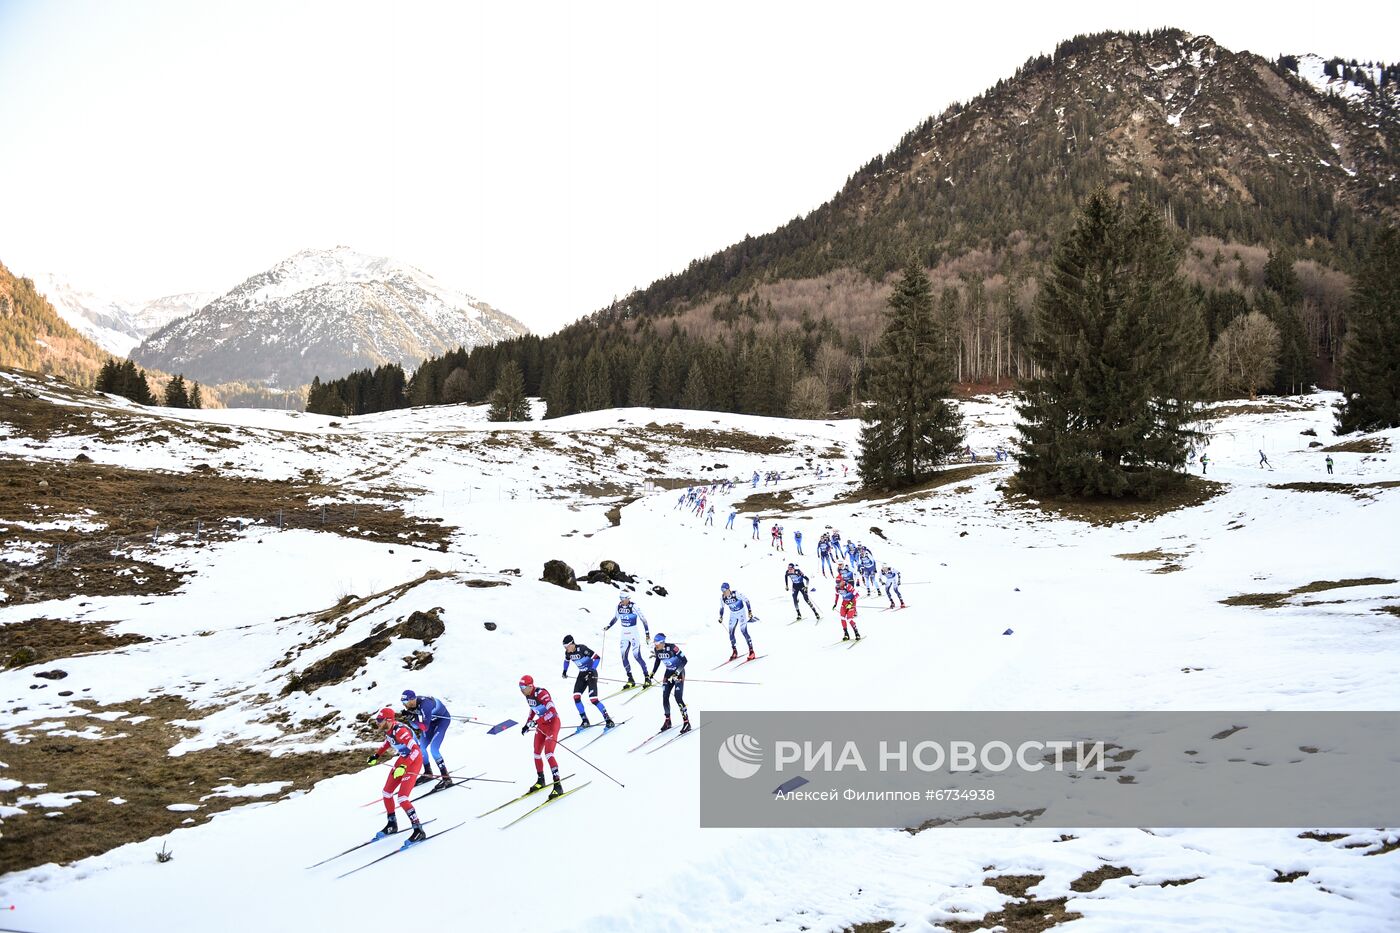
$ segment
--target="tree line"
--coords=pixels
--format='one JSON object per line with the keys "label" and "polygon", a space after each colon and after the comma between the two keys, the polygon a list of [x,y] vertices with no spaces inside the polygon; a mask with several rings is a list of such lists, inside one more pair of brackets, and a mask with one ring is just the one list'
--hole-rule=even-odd
{"label": "tree line", "polygon": [[159,397],[151,389],[147,373],[129,359],[119,361],[109,357],[98,372],[94,386],[95,391],[121,396],[141,405],[161,405],[172,408],[199,409],[204,407],[202,388],[198,382],[187,383],[181,373],[169,379]]}

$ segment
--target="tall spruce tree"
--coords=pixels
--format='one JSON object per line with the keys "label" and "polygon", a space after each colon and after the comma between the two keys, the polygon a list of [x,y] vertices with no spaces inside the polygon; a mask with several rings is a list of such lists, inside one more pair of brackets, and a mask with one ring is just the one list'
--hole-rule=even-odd
{"label": "tall spruce tree", "polygon": [[1154,497],[1176,483],[1190,447],[1201,437],[1195,426],[1205,382],[1205,331],[1201,312],[1179,270],[1179,254],[1158,211],[1142,201],[1130,208],[1100,188],[1085,199],[1073,227],[1059,243],[1038,295],[1031,351],[1041,373],[1024,384],[1019,405],[1021,444],[1019,480],[1029,494],[1081,497]]}
{"label": "tall spruce tree", "polygon": [[182,375],[178,374],[170,378],[165,388],[163,400],[163,406],[173,408],[189,408],[188,392]]}
{"label": "tall spruce tree", "polygon": [[491,394],[488,420],[495,422],[508,421],[527,421],[531,419],[529,404],[525,395],[523,372],[514,359],[506,358],[499,368],[496,387]]}
{"label": "tall spruce tree", "polygon": [[695,362],[690,368],[680,402],[680,408],[694,410],[707,410],[710,404],[708,387],[702,366]]}
{"label": "tall spruce tree", "polygon": [[191,409],[201,409],[204,407],[201,387],[197,381],[193,383],[188,396],[188,407]]}
{"label": "tall spruce tree", "polygon": [[950,401],[952,372],[941,329],[935,316],[931,284],[921,265],[911,254],[887,303],[885,328],[867,363],[866,381],[869,404],[863,413],[858,468],[863,483],[869,487],[889,489],[911,484],[951,457],[962,443],[963,432],[960,415]]}
{"label": "tall spruce tree", "polygon": [[1392,226],[1383,230],[1371,247],[1354,281],[1352,302],[1348,316],[1349,332],[1340,370],[1344,399],[1338,409],[1338,432],[1371,431],[1400,426],[1400,230]]}

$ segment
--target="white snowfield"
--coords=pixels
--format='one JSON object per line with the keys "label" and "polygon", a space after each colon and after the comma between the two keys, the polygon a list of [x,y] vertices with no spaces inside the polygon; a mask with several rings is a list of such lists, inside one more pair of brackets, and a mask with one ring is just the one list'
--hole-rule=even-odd
{"label": "white snowfield", "polygon": [[[1247,403],[1211,424],[1209,477],[1225,486],[1214,499],[1152,519],[1099,527],[1009,503],[1000,490],[1013,464],[896,501],[837,501],[854,490],[857,425],[651,409],[596,412],[548,422],[484,426],[480,410],[444,406],[347,420],[276,412],[137,412],[117,401],[79,403],[33,380],[3,376],[0,392],[23,385],[126,426],[127,442],[82,433],[37,443],[0,426],[0,457],[91,459],[136,468],[187,471],[204,462],[253,477],[286,478],[308,468],[366,501],[389,485],[408,491],[406,509],[458,528],[446,552],[257,526],[240,538],[199,549],[154,549],[153,560],[194,570],[178,592],[0,607],[0,626],[34,618],[109,620],[152,641],[59,662],[69,677],[32,691],[32,668],[0,672],[0,751],[58,728],[107,741],[142,716],[142,699],[174,693],[208,714],[169,755],[238,742],[277,753],[369,747],[354,731],[354,715],[397,704],[404,687],[442,699],[458,717],[526,720],[516,680],[530,672],[575,723],[560,641],[566,633],[603,653],[603,677],[620,677],[613,585],[581,583],[577,593],[538,581],[544,561],[561,558],[581,575],[608,558],[638,577],[634,597],[652,625],[687,652],[691,718],[706,710],[1392,710],[1400,706],[1400,619],[1379,609],[1400,603],[1400,582],[1290,596],[1279,609],[1221,605],[1229,595],[1288,591],[1315,581],[1399,577],[1400,487],[1396,453],[1334,453],[1336,476],[1326,476],[1320,447],[1332,444],[1331,393]],[[929,931],[1001,910],[1011,900],[983,882],[1003,874],[1044,876],[1028,893],[1041,901],[1067,897],[1074,930],[1371,931],[1400,928],[1400,853],[1396,828],[1303,827],[1267,830],[701,830],[698,826],[699,737],[686,737],[654,754],[628,752],[661,724],[659,690],[606,701],[620,727],[582,752],[624,788],[561,749],[560,768],[588,787],[503,830],[527,803],[476,818],[534,780],[529,736],[456,722],[442,747],[450,769],[517,783],[470,783],[422,801],[418,812],[446,834],[340,881],[336,876],[390,850],[383,841],[311,870],[306,867],[367,839],[382,825],[382,765],[293,792],[233,775],[168,803],[191,812],[188,827],[67,865],[45,865],[0,876],[0,904],[17,906],[5,922],[28,931],[320,931],[387,923],[479,930],[843,930],[859,922],[892,921],[896,930]],[[903,574],[909,610],[885,614],[876,598],[861,602],[861,647],[830,649],[839,634],[814,548],[826,526],[864,543]],[[402,658],[425,645],[399,637],[345,681],[282,696],[288,676],[416,611],[440,607],[445,627],[426,669],[405,671]],[[711,674],[730,649],[717,617],[722,580],[751,596],[761,619],[750,627],[762,660]],[[747,511],[725,530],[730,505],[750,496],[753,471],[781,470],[787,552],[769,549],[770,509],[754,542]],[[34,803],[4,819],[61,821],[86,807],[124,812],[77,775],[40,793],[5,783]],[[986,396],[962,403],[970,446],[984,459],[1013,436],[1011,399]],[[736,490],[719,496],[714,528],[676,505],[679,490],[647,491],[647,479],[740,477]],[[794,624],[781,575],[791,559],[813,576],[822,621]],[[1083,894],[1069,884],[1104,865],[1132,870]],[[201,803],[232,794],[250,802],[206,820]],[[371,598],[347,616],[317,621],[346,594]],[[1354,483],[1349,492],[1277,489],[1287,482]],[[81,698],[121,713],[98,718],[68,701]],[[1331,843],[1299,837],[1306,830],[1345,832]],[[232,448],[200,444],[212,427]],[[1400,430],[1370,436],[1394,450]],[[756,686],[699,683],[709,678],[757,681]],[[1160,549],[1156,562],[1115,557]],[[744,452],[762,437],[779,452]],[[793,550],[792,531],[803,531],[805,558]],[[624,502],[616,527],[604,513]]]}

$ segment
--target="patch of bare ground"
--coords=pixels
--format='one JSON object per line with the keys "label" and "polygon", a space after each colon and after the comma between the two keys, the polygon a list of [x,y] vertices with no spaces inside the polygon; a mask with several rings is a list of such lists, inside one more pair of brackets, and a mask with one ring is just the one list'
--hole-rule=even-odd
{"label": "patch of bare ground", "polygon": [[776,436],[757,435],[738,430],[720,430],[701,428],[689,428],[677,423],[660,425],[653,422],[645,426],[653,435],[660,434],[668,435],[684,442],[686,446],[712,450],[733,450],[751,454],[774,455],[787,453],[793,447],[793,442]]}
{"label": "patch of bare ground", "polygon": [[1297,595],[1351,587],[1392,584],[1397,581],[1393,579],[1373,577],[1344,579],[1335,581],[1318,581],[1294,588],[1284,593],[1260,593],[1242,594],[1219,600],[1223,604],[1233,606],[1252,606],[1260,608],[1278,608],[1283,606],[1290,597]]}
{"label": "patch of bare ground", "polygon": [[1001,875],[985,879],[983,883],[1013,901],[1008,901],[1001,910],[985,914],[980,920],[958,921],[941,921],[939,925],[951,933],[972,933],[984,930],[996,930],[1005,933],[1037,933],[1082,917],[1079,913],[1065,910],[1066,898],[1056,898],[1043,901],[1027,894],[1028,890],[1045,879],[1043,875]]}
{"label": "patch of bare ground", "polygon": [[1324,492],[1345,494],[1361,500],[1372,499],[1373,495],[1369,490],[1400,488],[1400,481],[1382,481],[1367,483],[1342,483],[1327,481],[1300,481],[1272,485],[1268,488],[1304,492]]}
{"label": "patch of bare ground", "polygon": [[1309,406],[1279,402],[1258,402],[1246,404],[1224,404],[1207,409],[1204,413],[1206,418],[1212,421],[1238,415],[1250,415],[1299,412],[1306,412],[1312,410]]}
{"label": "patch of bare ground", "polygon": [[1128,521],[1148,521],[1172,512],[1201,505],[1227,489],[1223,484],[1191,475],[1182,475],[1180,484],[1157,499],[1148,500],[1125,498],[1097,498],[1079,499],[1060,497],[1031,497],[1024,492],[1015,478],[1007,483],[1005,494],[1007,502],[1013,506],[1034,509],[1063,518],[1086,522],[1095,525],[1108,525]]}
{"label": "patch of bare ground", "polygon": [[1330,452],[1376,454],[1389,452],[1391,448],[1390,442],[1386,437],[1362,437],[1354,440],[1341,442],[1323,448],[1324,452]]}
{"label": "patch of bare ground", "polygon": [[115,623],[95,621],[85,622],[38,618],[13,623],[0,627],[0,665],[6,668],[15,668],[103,651],[149,641],[148,637],[134,633],[115,635],[108,630]]}
{"label": "patch of bare ground", "polygon": [[1078,893],[1088,893],[1096,890],[1106,881],[1121,877],[1131,876],[1135,874],[1131,869],[1124,866],[1117,866],[1105,865],[1087,872],[1071,883],[1070,889]]}
{"label": "patch of bare ground", "polygon": [[[289,782],[280,791],[263,799],[276,799],[294,790],[310,788],[316,781],[364,768],[363,751],[277,756],[230,744],[171,758],[167,750],[193,733],[191,729],[173,722],[197,720],[210,711],[193,710],[180,697],[162,696],[109,707],[83,706],[91,712],[126,711],[130,716],[110,722],[75,716],[59,717],[75,732],[100,726],[102,738],[56,736],[44,731],[16,730],[26,742],[5,744],[6,775],[30,784],[47,784],[42,792],[96,791],[60,811],[27,804],[25,815],[6,817],[0,853],[0,874],[50,862],[66,863],[171,831],[188,821],[203,822],[216,813],[260,798],[212,796],[219,787],[271,782]],[[0,803],[16,807],[20,798],[38,793],[23,787],[0,793]],[[197,811],[170,811],[169,805],[197,805]],[[134,724],[131,717],[152,717]],[[60,816],[45,818],[45,812],[58,812]]]}
{"label": "patch of bare ground", "polygon": [[1390,614],[1400,617],[1400,604],[1392,604],[1373,609],[1374,612]]}
{"label": "patch of bare ground", "polygon": [[735,507],[741,512],[748,513],[756,512],[785,513],[792,509],[794,501],[792,492],[788,490],[754,493],[737,503]]}
{"label": "patch of bare ground", "polygon": [[885,933],[893,928],[895,925],[893,921],[874,921],[870,922],[860,923],[844,928],[843,933]]}
{"label": "patch of bare ground", "polygon": [[[260,519],[273,523],[280,514],[284,527],[307,527],[369,541],[446,547],[450,532],[436,519],[413,517],[385,503],[319,504],[340,497],[339,489],[312,480],[274,481],[222,475],[206,465],[187,474],[144,471],[80,461],[36,461],[0,458],[0,527],[7,540],[29,541],[41,548],[42,562],[28,566],[0,562],[0,581],[15,604],[79,595],[156,594],[174,591],[185,575],[143,559],[149,546],[171,546],[166,534],[177,534],[181,546],[195,546],[236,536],[245,520]],[[26,528],[16,523],[39,523],[73,517],[104,526],[101,531]],[[157,530],[164,539],[155,544]],[[5,531],[7,521],[17,525]]]}
{"label": "patch of bare ground", "polygon": [[1176,572],[1183,569],[1179,561],[1186,555],[1178,553],[1166,552],[1158,548],[1146,551],[1125,553],[1113,555],[1117,558],[1130,561],[1158,561],[1163,562],[1150,572],[1158,574]]}

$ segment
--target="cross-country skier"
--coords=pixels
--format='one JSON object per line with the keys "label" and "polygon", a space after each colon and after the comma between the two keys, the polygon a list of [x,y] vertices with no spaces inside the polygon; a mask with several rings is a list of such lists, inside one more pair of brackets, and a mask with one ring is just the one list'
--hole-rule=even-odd
{"label": "cross-country skier", "polygon": [[872,585],[876,585],[877,565],[868,549],[862,548],[860,553],[858,566],[865,584],[866,591],[865,595],[870,596]]}
{"label": "cross-country skier", "polygon": [[770,547],[779,550],[784,550],[783,541],[783,535],[781,526],[775,523],[771,528],[770,537]]}
{"label": "cross-country skier", "polygon": [[789,563],[784,576],[785,590],[790,590],[797,619],[801,619],[802,615],[798,601],[799,595],[804,599],[811,610],[815,618],[820,618],[820,614],[812,603],[808,590],[810,580],[805,573],[798,568],[793,563]]}
{"label": "cross-country skier", "polygon": [[752,519],[752,540],[759,540],[760,517],[756,515]]}
{"label": "cross-country skier", "polygon": [[832,561],[832,548],[829,534],[824,533],[819,539],[818,544],[818,553],[822,575],[826,578],[829,569],[834,569]]}
{"label": "cross-country skier", "polygon": [[853,584],[848,581],[838,585],[837,592],[837,600],[833,605],[834,609],[839,602],[839,615],[843,631],[843,641],[850,641],[850,635],[847,631],[848,624],[857,641],[861,638],[856,623],[858,594]]}
{"label": "cross-country skier", "polygon": [[755,470],[753,474],[752,481],[752,488],[757,488],[759,480],[759,472]]}
{"label": "cross-country skier", "polygon": [[403,691],[401,699],[409,714],[409,725],[416,730],[422,754],[423,771],[418,780],[422,782],[432,779],[431,761],[436,761],[440,777],[436,790],[451,786],[452,782],[440,751],[445,734],[452,720],[448,709],[441,701],[429,696],[419,696],[411,689]]}
{"label": "cross-country skier", "polygon": [[686,660],[685,656],[677,645],[667,642],[663,633],[658,632],[653,639],[654,662],[651,675],[655,675],[659,667],[664,663],[666,670],[663,679],[663,690],[662,694],[664,717],[663,723],[658,731],[663,732],[671,729],[670,700],[673,691],[683,722],[679,733],[683,734],[691,730],[687,707],[683,697]]}
{"label": "cross-country skier", "polygon": [[1333,457],[1329,454],[1326,458],[1325,462],[1326,464],[1326,471],[1328,475],[1333,475],[1334,462]]}
{"label": "cross-country skier", "polygon": [[714,526],[715,507],[712,503],[708,508],[706,515],[706,520],[705,524],[708,526]]}
{"label": "cross-country skier", "polygon": [[647,672],[637,633],[638,622],[646,638],[650,638],[648,621],[642,612],[635,608],[630,596],[624,593],[620,597],[614,616],[603,631],[607,631],[615,624],[620,624],[620,652],[624,669],[627,677],[627,684],[622,689],[630,689],[637,686],[631,671],[629,655],[634,655],[645,680],[644,686],[651,686],[651,680]]}
{"label": "cross-country skier", "polygon": [[747,624],[755,620],[752,607],[748,599],[736,590],[733,591],[727,582],[722,584],[721,596],[722,604],[718,620],[723,624],[727,611],[728,615],[728,629],[732,652],[730,660],[738,659],[737,645],[735,634],[736,626],[742,632],[749,649],[748,659],[753,661],[756,657],[752,640],[747,631]]}
{"label": "cross-country skier", "polygon": [[1261,469],[1266,467],[1272,471],[1272,467],[1264,451],[1260,448],[1259,453],[1260,459],[1259,466]]}
{"label": "cross-country skier", "polygon": [[1200,462],[1202,470],[1202,475],[1206,475],[1209,461],[1209,455],[1203,452],[1200,458]]}
{"label": "cross-country skier", "polygon": [[895,596],[899,598],[899,608],[906,608],[899,586],[901,579],[899,572],[893,569],[888,564],[881,568],[881,577],[886,595],[891,609],[895,608]]}
{"label": "cross-country skier", "polygon": [[833,529],[830,534],[834,555],[839,556],[841,552],[842,540],[841,534],[839,530]]}
{"label": "cross-country skier", "polygon": [[793,535],[797,552],[800,556],[804,556],[802,549],[802,532],[799,530],[795,530]]}
{"label": "cross-country skier", "polygon": [[408,725],[398,722],[393,708],[384,707],[376,716],[377,723],[383,730],[385,739],[377,751],[368,758],[368,764],[374,766],[392,748],[397,756],[383,789],[383,799],[388,821],[380,834],[391,835],[398,831],[395,809],[396,804],[404,810],[414,828],[408,842],[417,842],[427,838],[409,796],[416,783],[423,761],[420,747]]}
{"label": "cross-country skier", "polygon": [[601,662],[601,656],[585,645],[575,643],[572,635],[566,635],[563,640],[564,652],[564,665],[562,675],[566,679],[570,662],[576,666],[577,670],[573,692],[573,699],[581,720],[580,726],[586,726],[590,724],[582,699],[585,689],[589,694],[590,701],[603,716],[605,728],[612,728],[614,724],[598,696],[598,668]]}
{"label": "cross-country skier", "polygon": [[549,795],[550,800],[564,793],[554,752],[558,740],[561,723],[561,718],[548,691],[541,687],[536,687],[532,676],[527,674],[520,679],[519,687],[531,710],[529,717],[520,730],[525,735],[534,726],[533,758],[538,779],[529,791],[535,792],[545,787],[544,766],[546,762],[550,768],[554,786]]}
{"label": "cross-country skier", "polygon": [[838,561],[835,575],[837,590],[848,584],[854,587],[855,583],[855,574],[844,561]]}

